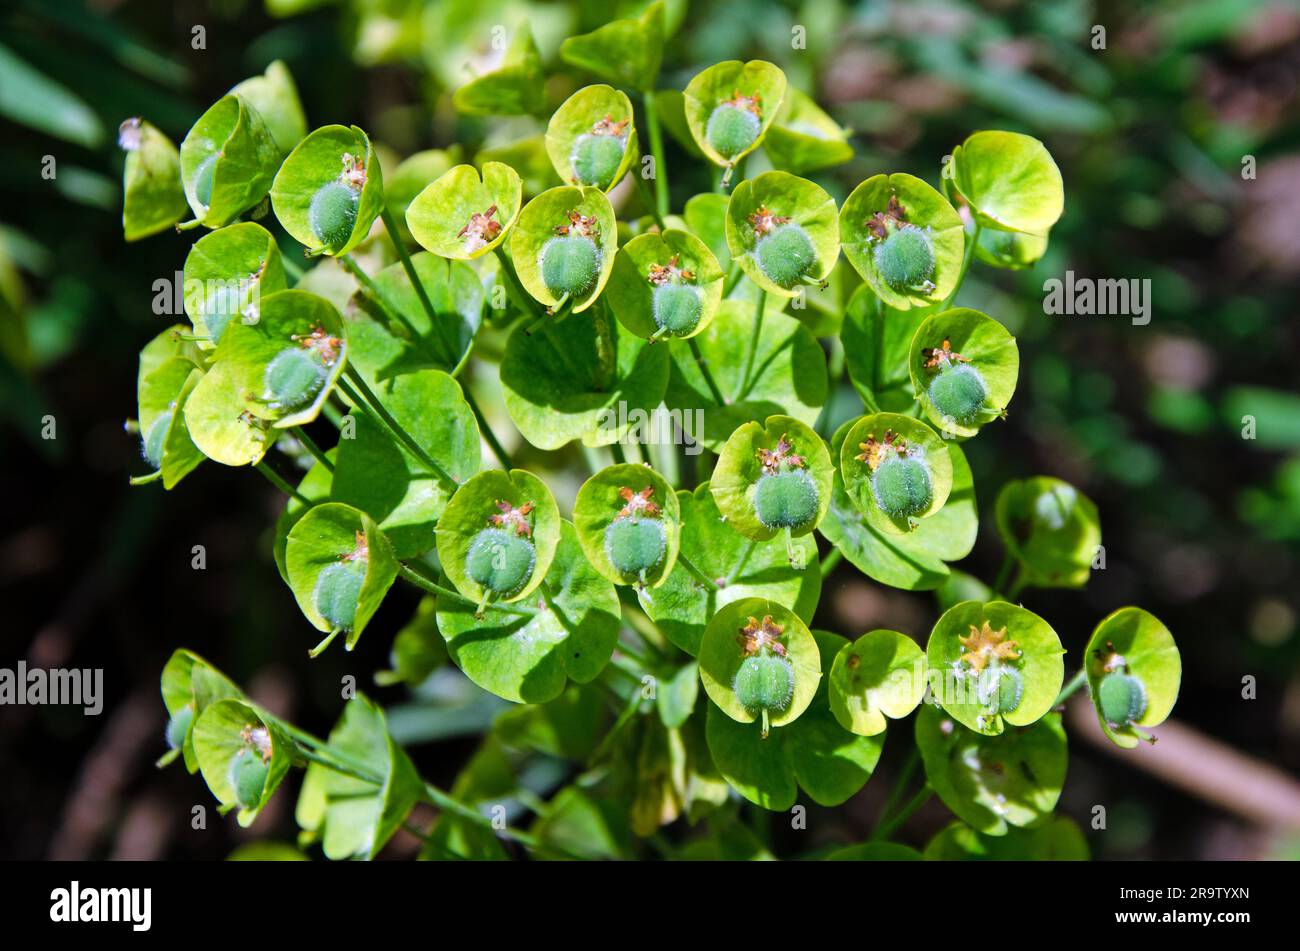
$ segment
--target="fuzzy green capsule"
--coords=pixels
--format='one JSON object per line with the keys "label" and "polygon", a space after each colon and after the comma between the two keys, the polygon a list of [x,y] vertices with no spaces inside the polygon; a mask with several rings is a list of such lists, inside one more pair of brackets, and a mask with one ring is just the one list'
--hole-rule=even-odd
{"label": "fuzzy green capsule", "polygon": [[762,653],[745,659],[741,664],[734,678],[733,689],[738,700],[750,713],[769,712],[779,714],[789,707],[794,692],[794,675],[792,666],[786,658],[770,653]]}
{"label": "fuzzy green capsule", "polygon": [[1019,670],[1013,667],[1002,665],[993,665],[985,668],[980,674],[976,684],[976,698],[989,714],[1005,714],[1013,712],[1019,705],[1023,697],[1023,677]]}
{"label": "fuzzy green capsule", "polygon": [[1146,690],[1141,680],[1132,675],[1118,672],[1111,672],[1102,677],[1098,687],[1098,695],[1102,714],[1108,723],[1118,726],[1125,726],[1141,718],[1147,707]]}
{"label": "fuzzy green capsule", "polygon": [[604,535],[604,550],[612,566],[622,574],[633,578],[644,579],[645,575],[659,567],[662,563],[666,552],[666,533],[662,520],[657,518],[618,517],[606,527]]}
{"label": "fuzzy green capsule", "polygon": [[215,168],[220,152],[214,152],[201,161],[196,169],[194,189],[196,197],[205,208],[211,204],[214,187]]}
{"label": "fuzzy green capsule", "polygon": [[276,408],[293,409],[311,402],[323,387],[328,371],[321,359],[313,349],[294,346],[284,349],[269,362],[265,371],[265,385],[268,403]]}
{"label": "fuzzy green capsule", "polygon": [[799,529],[811,522],[816,516],[819,506],[819,499],[817,487],[811,475],[804,469],[791,469],[783,472],[765,473],[759,477],[755,486],[754,503],[755,514],[763,525],[770,529]]}
{"label": "fuzzy green capsule", "polygon": [[368,564],[364,558],[328,564],[318,575],[313,594],[313,602],[318,612],[337,630],[351,630],[355,622],[359,599]]}
{"label": "fuzzy green capsule", "polygon": [[166,727],[165,738],[169,749],[178,749],[182,747],[187,736],[194,716],[194,708],[190,705],[186,705],[171,716]]}
{"label": "fuzzy green capsule", "polygon": [[344,246],[350,238],[358,217],[360,193],[345,182],[337,180],[328,183],[317,190],[311,199],[308,210],[308,219],[312,230],[326,247],[335,248]]}
{"label": "fuzzy green capsule", "polygon": [[601,257],[599,248],[590,237],[572,234],[554,237],[547,241],[540,254],[540,266],[543,280],[547,288],[555,295],[577,297],[587,292],[595,284],[600,268]]}
{"label": "fuzzy green capsule", "polygon": [[699,289],[693,285],[678,283],[669,283],[656,286],[652,293],[652,314],[657,327],[669,335],[680,336],[691,333],[699,323],[703,313],[703,300]]}
{"label": "fuzzy green capsule", "polygon": [[165,439],[174,415],[174,409],[168,408],[155,418],[142,438],[142,452],[146,460],[156,469],[161,468]]}
{"label": "fuzzy green capsule", "polygon": [[241,807],[249,809],[254,808],[260,803],[269,773],[269,765],[251,747],[239,750],[230,760],[228,770],[228,779],[235,793],[236,800]]}
{"label": "fuzzy green capsule", "polygon": [[816,262],[816,252],[810,236],[802,227],[793,223],[784,223],[759,238],[754,251],[759,268],[768,278],[781,287],[789,288],[800,282],[812,269]]}
{"label": "fuzzy green capsule", "polygon": [[481,530],[471,542],[466,558],[466,571],[470,578],[487,590],[501,597],[509,597],[521,591],[532,575],[536,560],[536,552],[532,542],[514,531],[501,528],[492,527]]}
{"label": "fuzzy green capsule", "polygon": [[623,160],[626,144],[626,140],[619,135],[594,133],[581,134],[575,141],[570,154],[570,165],[579,184],[605,189],[611,185]]}
{"label": "fuzzy green capsule", "polygon": [[921,459],[914,455],[891,455],[879,464],[873,473],[871,481],[874,497],[880,509],[892,518],[905,518],[917,515],[929,507],[933,499],[933,487],[929,469]]}
{"label": "fuzzy green capsule", "polygon": [[730,160],[741,154],[751,147],[758,137],[761,127],[760,115],[747,104],[749,100],[744,102],[728,101],[717,106],[710,115],[705,130],[707,139],[711,147],[724,158]]}
{"label": "fuzzy green capsule", "polygon": [[935,268],[935,258],[931,236],[927,230],[910,224],[903,224],[876,245],[874,251],[874,259],[881,276],[892,288],[902,291],[918,291],[931,289]]}
{"label": "fuzzy green capsule", "polygon": [[962,424],[969,424],[976,420],[985,407],[988,391],[986,383],[979,371],[967,362],[940,369],[929,385],[928,395],[935,408],[944,416]]}

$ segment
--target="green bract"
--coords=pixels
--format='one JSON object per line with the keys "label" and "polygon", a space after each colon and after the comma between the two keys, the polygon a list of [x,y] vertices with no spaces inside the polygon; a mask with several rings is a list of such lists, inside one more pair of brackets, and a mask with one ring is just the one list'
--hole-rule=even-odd
{"label": "green bract", "polygon": [[1181,658],[1171,633],[1157,618],[1139,607],[1124,607],[1113,613],[1098,624],[1088,643],[1084,660],[1090,694],[1094,699],[1102,729],[1111,740],[1121,747],[1134,748],[1140,740],[1155,740],[1143,729],[1159,725],[1167,718],[1177,699],[1181,678]]}
{"label": "green bract", "polygon": [[985,835],[961,822],[954,822],[936,835],[926,846],[924,856],[925,860],[957,861],[1083,861],[1089,858],[1089,849],[1083,832],[1073,820],[1064,816],[1057,816],[1042,825],[1024,829],[1011,828],[1002,836]]}
{"label": "green bract", "polygon": [[1041,476],[1007,483],[998,495],[995,512],[999,534],[1010,553],[1017,559],[1023,584],[1039,587],[1084,587],[1101,549],[1101,532],[1096,506],[1070,484],[1052,477]]}
{"label": "green bract", "polygon": [[920,647],[909,637],[890,630],[874,630],[845,645],[835,656],[829,674],[829,706],[836,719],[844,729],[863,736],[873,736],[885,732],[888,718],[899,719],[910,714],[922,700],[926,686],[926,658]]}
{"label": "green bract", "polygon": [[381,169],[368,136],[356,126],[329,125],[315,130],[296,146],[280,168],[271,190],[271,199],[276,217],[284,228],[312,254],[342,255],[351,251],[368,235],[375,219],[384,207],[384,190]]}
{"label": "green bract", "polygon": [[722,299],[724,274],[715,257],[703,241],[688,232],[668,228],[665,232],[638,235],[619,249],[608,286],[609,305],[621,324],[636,335],[647,339],[692,337],[704,330],[712,320]]}
{"label": "green bract", "polygon": [[942,615],[932,631],[927,646],[927,656],[937,702],[954,718],[973,731],[991,735],[1002,733],[1004,725],[1023,726],[1036,722],[1052,708],[1063,684],[1063,649],[1055,632],[1045,620],[1027,609],[1000,601],[986,602],[968,601],[957,604]]}
{"label": "green bract", "polygon": [[246,827],[252,823],[290,769],[294,756],[292,742],[275,719],[240,699],[226,698],[211,703],[196,716],[192,729],[194,751],[199,768],[208,787],[220,802],[222,813],[237,808],[239,825]]}
{"label": "green bract", "polygon": [[626,95],[606,85],[596,85],[583,88],[570,97],[552,116],[548,124],[545,140],[547,152],[556,171],[562,180],[581,186],[592,186],[608,191],[621,181],[637,153],[637,134],[633,124],[632,106]]}
{"label": "green bract", "polygon": [[789,538],[811,533],[829,509],[834,467],[824,442],[811,428],[788,416],[771,416],[761,425],[754,421],[738,427],[722,449],[711,480],[711,490],[720,511],[734,530],[749,538],[763,541],[783,532]]}
{"label": "green bract", "polygon": [[872,526],[887,533],[898,534],[913,531],[921,520],[941,510],[950,494],[953,482],[953,469],[948,446],[932,429],[918,420],[892,413],[877,413],[860,418],[845,435],[839,457],[839,468],[847,494],[865,515]]}
{"label": "green bract", "polygon": [[656,2],[649,5],[638,18],[612,20],[592,32],[565,39],[560,48],[560,56],[568,63],[596,74],[612,83],[644,91],[653,90],[660,66],[666,30],[664,3]]}
{"label": "green bract", "polygon": [[159,761],[159,766],[167,765],[181,755],[189,773],[198,772],[199,766],[193,743],[193,726],[196,719],[208,706],[219,700],[229,698],[243,699],[242,691],[202,657],[188,650],[179,649],[173,652],[164,668],[161,679],[161,692],[169,717],[165,738],[170,751]]}
{"label": "green bract", "polygon": [[218,362],[202,375],[183,407],[184,420],[191,440],[206,457],[224,465],[241,466],[258,464],[282,431],[272,427],[271,421],[257,416],[247,410],[244,397],[246,392],[237,379],[237,369],[234,364]]}
{"label": "green bract", "polygon": [[264,227],[252,222],[241,222],[217,230],[196,241],[186,258],[184,272],[184,305],[199,338],[197,345],[204,349],[215,348],[232,319],[254,321],[260,317],[260,297],[287,288],[287,281],[280,252],[273,236]]}
{"label": "green bract", "polygon": [[119,129],[119,144],[126,154],[123,178],[123,228],[126,241],[134,241],[163,231],[180,221],[187,207],[186,195],[182,183],[180,155],[172,141],[151,124],[139,118],[124,120]]}
{"label": "green bract", "polygon": [[839,233],[846,257],[885,305],[900,310],[929,307],[951,297],[962,272],[964,237],[962,221],[947,200],[927,183],[908,174],[898,173],[890,175],[877,175],[861,183],[844,202],[839,214]]}
{"label": "green bract", "polygon": [[396,577],[399,567],[391,545],[382,531],[366,513],[340,502],[328,502],[308,509],[288,533],[285,556],[287,580],[301,610],[313,626],[329,635],[312,653],[321,651],[340,633],[344,633],[347,650],[352,649]]}
{"label": "green bract", "polygon": [[500,245],[515,222],[521,207],[522,184],[518,174],[508,165],[490,161],[483,164],[482,175],[471,165],[458,165],[444,173],[416,196],[406,211],[406,221],[416,241],[431,252],[446,258],[470,260],[488,253]]}
{"label": "green bract", "polygon": [[180,146],[180,162],[185,195],[197,221],[208,228],[219,228],[256,205],[266,196],[279,165],[280,152],[260,114],[238,95],[227,95],[215,103],[192,127]]}
{"label": "green bract", "polygon": [[991,266],[1015,270],[1019,270],[1032,266],[1045,254],[1049,242],[1048,235],[1039,235],[985,228],[980,230],[975,249],[975,256],[982,262]]}
{"label": "green bract", "polygon": [[728,206],[726,222],[726,238],[731,257],[760,289],[785,297],[795,297],[798,285],[823,283],[835,265],[840,251],[839,227],[834,200],[819,185],[784,172],[769,172],[737,184]]}
{"label": "green bract", "polygon": [[783,104],[773,125],[769,128],[763,141],[764,150],[776,168],[799,175],[849,161],[855,153],[847,140],[849,135],[807,95],[792,87],[787,89]]}
{"label": "green bract", "polygon": [[676,494],[662,477],[648,466],[620,464],[601,469],[583,484],[574,503],[574,522],[584,553],[600,574],[617,584],[635,584],[639,587],[658,587],[672,570],[678,554],[681,528],[681,515]]}
{"label": "green bract", "polygon": [[729,61],[714,65],[697,74],[686,87],[684,103],[685,115],[692,137],[708,158],[718,165],[730,168],[759,145],[780,110],[787,88],[785,74],[776,66],[766,61],[756,60],[751,62]]}
{"label": "green bract", "polygon": [[545,103],[545,79],[541,59],[532,32],[526,24],[513,30],[508,46],[499,52],[494,68],[470,80],[455,91],[452,101],[459,112],[471,115],[512,115],[533,114],[541,111]]}
{"label": "green bract", "polygon": [[307,133],[307,123],[292,75],[284,63],[278,59],[269,65],[263,74],[251,77],[238,84],[230,90],[230,94],[242,97],[263,119],[281,155],[287,155]]}
{"label": "green bract", "polygon": [[972,135],[954,149],[943,171],[945,186],[969,206],[981,224],[999,230],[1045,235],[1061,216],[1064,206],[1063,183],[1059,169],[1043,144],[1030,136],[1012,132],[982,131]]}
{"label": "green bract", "polygon": [[602,291],[612,269],[617,248],[617,224],[613,210],[603,192],[597,188],[563,186],[545,191],[525,206],[510,239],[511,257],[520,280],[529,294],[553,310],[566,303],[571,304],[574,314],[586,310]]}
{"label": "green bract", "polygon": [[1016,387],[1019,367],[1019,353],[1015,340],[1000,323],[977,311],[958,307],[927,318],[917,329],[910,348],[909,367],[912,383],[928,418],[945,433],[963,437],[975,435],[983,424],[1003,416]]}

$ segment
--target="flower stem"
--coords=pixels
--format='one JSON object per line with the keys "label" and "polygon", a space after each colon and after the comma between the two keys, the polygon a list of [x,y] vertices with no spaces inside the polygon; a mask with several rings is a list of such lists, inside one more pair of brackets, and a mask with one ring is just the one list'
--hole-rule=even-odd
{"label": "flower stem", "polygon": [[334,464],[301,426],[293,426],[291,431],[297,439],[310,454],[328,471],[332,473],[335,468]]}
{"label": "flower stem", "polygon": [[524,289],[519,281],[512,262],[498,245],[493,251],[498,261],[499,269],[505,277],[508,296],[513,297],[518,307],[533,317],[534,321],[544,317],[539,305]]}
{"label": "flower stem", "polygon": [[651,196],[642,176],[634,169],[630,174],[635,181],[638,194],[642,202],[647,208],[660,232],[667,230],[663,217],[658,207],[656,199]]}
{"label": "flower stem", "polygon": [[397,226],[386,204],[381,204],[380,215],[391,242],[430,322],[430,326],[450,355],[450,366],[455,367],[456,345],[447,339],[445,324],[438,317],[402,240]]}
{"label": "flower stem", "polygon": [[381,423],[397,441],[407,448],[414,457],[426,465],[438,476],[454,487],[460,484],[422,448],[391,415],[381,402],[370,389],[354,366],[350,364],[345,368],[345,374],[350,382],[357,388],[354,392],[343,379],[338,380],[340,387],[349,398],[360,407],[368,405],[378,417]]}
{"label": "flower stem", "polygon": [[981,229],[979,221],[975,219],[972,234],[968,235],[961,269],[956,283],[952,292],[939,310],[945,310],[951,307],[964,282],[973,259]]}
{"label": "flower stem", "polygon": [[750,539],[742,553],[740,558],[735,566],[728,574],[725,580],[727,586],[733,583],[744,568],[753,552],[757,546],[757,541]]}
{"label": "flower stem", "polygon": [[668,185],[662,133],[653,92],[644,92],[642,98],[647,124],[652,154],[654,158],[654,182],[656,217],[657,221],[668,215],[670,211]]}
{"label": "flower stem", "polygon": [[1086,673],[1086,668],[1081,668],[1063,687],[1057,697],[1053,705],[1054,707],[1060,705],[1078,690],[1085,685],[1087,680]]}
{"label": "flower stem", "polygon": [[508,470],[514,468],[510,455],[504,448],[489,425],[479,405],[468,386],[468,381],[462,383],[462,389],[465,399],[476,419],[481,433],[501,465]]}
{"label": "flower stem", "polygon": [[[454,590],[434,582],[404,562],[398,562],[398,573],[405,580],[426,592],[441,598],[447,598],[472,607],[479,607],[474,601]],[[536,612],[527,608],[499,602],[493,605],[494,609],[523,616],[534,616]]]}
{"label": "flower stem", "polygon": [[822,560],[820,568],[823,578],[829,575],[843,558],[843,552],[838,548],[833,548],[826,558]]}
{"label": "flower stem", "polygon": [[704,572],[695,565],[686,557],[684,553],[679,552],[677,560],[697,581],[714,590],[718,590],[718,585],[712,580],[707,577]]}
{"label": "flower stem", "polygon": [[713,377],[694,337],[690,337],[687,341],[696,364],[711,394],[718,406],[728,405]]}
{"label": "flower stem", "polygon": [[760,290],[755,309],[755,315],[751,338],[748,343],[745,366],[740,386],[732,402],[738,401],[749,392],[754,362],[762,329],[763,320],[766,297],[766,292]]}
{"label": "flower stem", "polygon": [[314,503],[302,494],[264,462],[259,462],[254,467],[270,482],[286,494],[306,505],[310,506]]}
{"label": "flower stem", "polygon": [[934,792],[928,782],[891,818],[880,824],[871,836],[872,841],[886,840],[918,809],[933,796]]}

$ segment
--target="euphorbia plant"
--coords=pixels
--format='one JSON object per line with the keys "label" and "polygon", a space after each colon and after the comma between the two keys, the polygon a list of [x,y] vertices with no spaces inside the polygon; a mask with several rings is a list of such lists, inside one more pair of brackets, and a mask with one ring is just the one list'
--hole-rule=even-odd
{"label": "euphorbia plant", "polygon": [[[351,651],[399,578],[425,596],[377,680],[414,686],[448,661],[479,687],[512,703],[449,792],[423,781],[371,699],[351,699],[328,739],[317,739],[258,706],[206,661],[180,649],[162,674],[169,748],[248,824],[295,766],[307,767],[296,810],[304,843],[319,842],[328,858],[375,855],[421,800],[440,808],[425,856],[502,857],[508,841],[537,855],[720,854],[742,798],[772,810],[844,803],[870,780],[889,732],[910,744],[926,778],[913,796],[906,767],[869,844],[847,844],[831,858],[916,858],[919,852],[889,841],[923,798],[936,792],[958,820],[925,849],[926,858],[1087,851],[1068,818],[1054,815],[1068,760],[1060,704],[1086,685],[1105,733],[1122,747],[1150,739],[1177,699],[1180,659],[1168,630],[1140,608],[1123,607],[1101,622],[1065,684],[1066,653],[1049,620],[1018,601],[1023,589],[1085,585],[1101,540],[1096,507],[1069,484],[1041,475],[1003,486],[994,509],[1006,567],[986,583],[950,568],[972,550],[979,516],[964,446],[1009,413],[1020,368],[1016,341],[996,316],[954,304],[973,263],[1021,268],[1041,254],[1064,207],[1061,176],[1044,145],[1021,133],[975,132],[930,182],[884,171],[856,183],[799,177],[850,158],[847,134],[771,62],[725,62],[700,71],[680,96],[655,88],[667,24],[657,3],[640,16],[567,41],[561,55],[605,83],[579,88],[549,116],[542,147],[560,184],[545,183],[507,147],[416,155],[392,171],[362,128],[333,124],[308,132],[291,78],[279,65],[230,92],[199,118],[179,151],[142,119],[125,122],[127,239],[171,225],[208,228],[185,260],[187,324],[166,329],[141,350],[138,424],[146,481],[172,488],[203,460],[257,468],[288,496],[275,530],[274,560],[324,651],[337,637]],[[882,586],[942,593],[927,644],[892,630],[834,633],[813,626],[824,578],[842,560]],[[499,65],[456,91],[454,103],[473,116],[540,112],[541,64],[529,33],[518,29]],[[715,170],[711,189],[672,205],[660,111],[676,101],[682,116],[670,128]],[[826,341],[837,336],[862,409],[847,420],[828,418]],[[515,433],[493,430],[469,383],[496,374]],[[636,419],[659,408],[676,415],[683,439],[644,445]],[[497,803],[536,813],[526,829],[494,823],[481,808]],[[570,764],[539,783],[528,767],[541,754]],[[531,466],[517,466],[509,449],[524,443]],[[677,183],[701,170],[673,168]]]}

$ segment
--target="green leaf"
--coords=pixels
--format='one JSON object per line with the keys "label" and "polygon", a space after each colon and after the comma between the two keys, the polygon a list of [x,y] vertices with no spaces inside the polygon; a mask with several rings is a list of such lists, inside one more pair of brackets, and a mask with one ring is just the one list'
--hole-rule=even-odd
{"label": "green leaf", "polygon": [[718,265],[724,271],[731,267],[730,253],[726,240],[726,215],[730,197],[713,192],[696,195],[687,200],[684,210],[684,219],[691,232],[706,244],[715,257]]}
{"label": "green leaf", "polygon": [[[212,702],[196,715],[193,726],[193,746],[199,768],[209,789],[222,805],[222,813],[238,808],[238,823],[244,827],[251,825],[289,771],[295,755],[295,747],[276,720],[240,699],[227,698]],[[241,802],[231,779],[232,761],[235,757],[261,759],[268,767],[259,796],[252,802]]]}
{"label": "green leaf", "polygon": [[[157,466],[161,472],[165,489],[171,489],[205,458],[190,437],[184,415],[185,405],[204,374],[188,357],[175,355],[141,376],[138,386],[139,421],[146,461]],[[160,453],[158,458],[150,458],[154,452]]]}
{"label": "green leaf", "polygon": [[943,172],[945,186],[971,207],[980,223],[999,230],[1045,235],[1061,216],[1064,208],[1063,181],[1059,170],[1043,142],[1023,134],[999,131],[980,131],[955,148]]}
{"label": "green leaf", "polygon": [[545,106],[545,78],[541,59],[531,31],[526,24],[515,29],[498,67],[471,80],[458,88],[453,95],[453,104],[458,111],[467,115],[520,115],[541,113]]}
{"label": "green leaf", "polygon": [[907,846],[886,842],[872,842],[838,849],[825,857],[826,861],[920,861],[923,857],[921,853]]}
{"label": "green leaf", "polygon": [[[624,178],[630,165],[639,153],[631,102],[625,94],[607,85],[592,85],[578,90],[555,111],[548,122],[545,138],[546,150],[557,173],[564,182],[596,187],[608,192]],[[622,142],[621,157],[601,180],[584,180],[575,164],[575,149],[581,140],[600,136]]]}
{"label": "green leaf", "polygon": [[1011,828],[1036,826],[1054,811],[1064,781],[1068,758],[1065,733],[1059,714],[1049,714],[1029,727],[1013,728],[997,736],[981,736],[958,723],[930,704],[923,704],[916,721],[916,736],[928,781],[945,805],[977,831],[993,836],[1004,836]]}
{"label": "green leaf", "polygon": [[195,720],[209,705],[219,700],[228,698],[243,699],[243,694],[240,688],[198,654],[184,649],[176,649],[168,660],[161,675],[161,691],[164,703],[169,715],[169,733],[173,723],[185,726],[183,737],[168,736],[168,745],[178,738],[182,741],[160,760],[159,765],[165,765],[175,759],[178,752],[182,754],[186,768],[192,774],[198,771],[199,767],[193,744],[193,728]]}
{"label": "green leaf", "polygon": [[917,402],[908,367],[911,343],[926,314],[922,309],[895,311],[885,308],[868,285],[862,285],[854,292],[846,306],[842,332],[846,367],[851,382],[866,406],[873,411],[911,414]]}
{"label": "green leaf", "polygon": [[842,128],[808,96],[797,89],[789,87],[777,118],[767,132],[763,141],[764,149],[775,168],[798,175],[848,162],[853,158],[854,152],[848,141],[848,132]]}
{"label": "green leaf", "polygon": [[673,729],[681,727],[693,713],[698,697],[700,684],[698,665],[694,660],[681,666],[667,680],[660,680],[655,699],[663,726]]}
{"label": "green leaf", "polygon": [[[988,422],[1005,417],[1006,409],[1015,391],[1019,368],[1019,353],[1016,341],[999,322],[978,311],[966,308],[956,308],[928,317],[916,331],[910,348],[909,369],[913,387],[927,416],[943,433],[961,437],[973,436]],[[959,379],[964,374],[969,382],[977,382],[982,399],[975,401],[942,387],[954,379]]]}
{"label": "green leaf", "polygon": [[653,91],[660,67],[665,36],[664,6],[661,1],[649,5],[637,19],[615,19],[592,32],[567,38],[560,46],[560,56],[568,64],[591,72],[615,85],[630,87],[644,92]]}
{"label": "green leaf", "polygon": [[292,74],[282,60],[276,60],[269,64],[264,73],[245,80],[230,90],[231,94],[240,96],[261,115],[277,146],[281,155],[288,155],[307,134],[307,123]]}
{"label": "green leaf", "polygon": [[[876,413],[860,418],[845,434],[839,457],[839,469],[847,495],[865,516],[872,527],[885,534],[908,534],[944,507],[953,486],[953,466],[947,443],[925,423],[900,414]],[[896,455],[898,459],[919,461],[928,473],[930,503],[910,514],[892,514],[881,508],[878,502],[875,474],[880,466],[893,462]]]}
{"label": "green leaf", "polygon": [[888,718],[900,719],[910,714],[922,700],[926,686],[926,660],[921,648],[910,637],[891,630],[873,630],[844,645],[835,656],[828,676],[830,709],[842,728],[863,736],[873,736],[885,732]]}
{"label": "green leaf", "polygon": [[975,249],[975,257],[982,262],[994,267],[1015,270],[1022,270],[1038,262],[1048,250],[1049,236],[984,228],[979,233]]}
{"label": "green leaf", "polygon": [[530,830],[544,845],[568,855],[590,860],[609,859],[630,859],[633,855],[633,840],[624,805],[608,798],[595,796],[575,786],[566,786],[549,804],[547,809]]}
{"label": "green leaf", "polygon": [[[840,250],[840,227],[834,200],[825,190],[811,181],[777,170],[740,182],[732,193],[726,220],[726,236],[731,258],[761,290],[787,298],[798,296],[798,286],[824,281],[836,265]],[[798,256],[783,244],[786,235],[801,233],[806,245],[811,246],[812,258],[801,269],[797,264]],[[776,251],[764,250],[776,246]]]}
{"label": "green leaf", "polygon": [[122,123],[119,133],[119,143],[126,153],[123,177],[123,225],[125,241],[135,241],[168,229],[181,220],[188,206],[182,182],[179,152],[171,140],[151,124],[139,118],[130,118]]}
{"label": "green leaf", "polygon": [[246,411],[242,388],[236,377],[235,367],[231,364],[217,362],[206,372],[190,394],[183,408],[184,420],[191,439],[204,456],[224,465],[235,466],[256,465],[283,430],[271,428],[270,422],[259,418]]}
{"label": "green leaf", "polygon": [[482,174],[471,165],[458,165],[444,173],[415,196],[406,211],[406,222],[415,240],[426,249],[443,257],[469,261],[490,252],[502,243],[518,217],[522,201],[522,184],[518,173],[508,165],[493,161],[484,162]]}
{"label": "green leaf", "polygon": [[[509,605],[491,605],[479,620],[472,603],[448,597],[438,597],[438,622],[454,662],[481,688],[517,703],[542,703],[560,696],[568,680],[583,684],[595,678],[609,661],[618,637],[621,606],[614,586],[592,568],[583,555],[575,530],[569,522],[558,522],[558,538],[540,596]],[[441,558],[445,569],[455,566],[454,556]],[[439,531],[439,551],[443,551],[443,531]],[[444,521],[453,516],[450,506]],[[523,474],[516,471],[512,475],[516,480]],[[488,476],[505,474],[491,471]]]}
{"label": "green leaf", "polygon": [[[585,555],[593,567],[603,576],[617,585],[635,584],[639,587],[657,587],[666,579],[676,561],[680,541],[681,519],[677,496],[661,475],[645,465],[618,464],[607,467],[592,475],[580,488],[573,506],[574,524]],[[612,561],[610,534],[616,522],[625,526],[629,521],[645,521],[655,525],[662,538],[662,549],[658,561],[638,574],[630,574],[620,570]]]}
{"label": "green leaf", "polygon": [[1101,530],[1096,506],[1073,486],[1054,477],[1041,476],[1010,482],[1003,486],[996,503],[996,521],[999,534],[1006,548],[1019,562],[1022,581],[1028,586],[1077,588],[1085,586],[1101,545]]}
{"label": "green leaf", "polygon": [[389,655],[390,670],[375,672],[375,682],[382,687],[401,683],[417,688],[436,670],[448,661],[448,654],[445,643],[437,627],[435,611],[436,603],[434,597],[426,595],[419,603],[415,613],[396,634]]}
{"label": "green leaf", "polygon": [[343,255],[351,251],[369,235],[373,222],[384,207],[384,188],[381,168],[367,133],[355,126],[329,125],[315,130],[299,142],[280,167],[270,191],[275,216],[286,231],[313,254]]}
{"label": "green leaf", "polygon": [[[690,233],[670,228],[661,233],[655,232],[638,235],[619,249],[608,285],[607,298],[615,315],[628,330],[646,339],[662,337],[685,339],[701,333],[711,322],[721,302],[725,275],[706,243]],[[685,330],[661,320],[662,294],[670,294],[684,287],[692,288],[699,302],[699,311],[694,324]]]}
{"label": "green leaf", "polygon": [[[1133,749],[1140,740],[1155,741],[1140,728],[1154,727],[1165,721],[1177,700],[1181,679],[1181,658],[1173,637],[1165,625],[1147,611],[1136,607],[1125,607],[1114,612],[1097,625],[1087,645],[1084,661],[1089,687],[1102,729],[1108,737],[1120,747]],[[1140,685],[1143,712],[1130,722],[1111,722],[1103,712],[1100,696],[1101,682],[1107,675],[1135,677]]]}
{"label": "green leaf", "polygon": [[[522,284],[529,294],[552,310],[558,309],[563,302],[571,301],[573,314],[580,313],[590,307],[601,293],[612,270],[617,249],[617,220],[608,199],[600,189],[574,186],[561,186],[542,193],[525,206],[510,237],[510,255]],[[596,247],[596,272],[587,290],[575,296],[554,291],[548,286],[543,276],[542,259],[548,245],[558,237],[557,228],[569,229],[574,236],[584,233],[575,220],[576,215],[591,222],[587,236]]]}
{"label": "green leaf", "polygon": [[184,307],[194,325],[198,348],[209,350],[215,348],[232,320],[255,319],[260,312],[260,297],[288,288],[288,284],[279,247],[270,232],[255,222],[242,222],[221,228],[199,239],[190,249],[184,264]]}
{"label": "green leaf", "polygon": [[1086,861],[1089,857],[1089,848],[1084,834],[1073,820],[1063,816],[1055,816],[1041,826],[1025,829],[1010,828],[1004,836],[985,835],[961,822],[954,822],[939,832],[925,847],[924,859],[935,861]]}
{"label": "green leaf", "polygon": [[105,130],[95,113],[75,94],[20,59],[5,46],[0,46],[0,114],[14,122],[93,150],[103,141]]}
{"label": "green leaf", "polygon": [[570,684],[555,698],[545,702],[524,704],[507,708],[498,715],[493,724],[493,731],[503,744],[519,750],[530,751],[585,764],[597,749],[611,722],[605,692],[595,686]]}
{"label": "green leaf", "polygon": [[386,207],[393,221],[397,224],[401,239],[409,244],[415,241],[405,217],[413,201],[431,183],[439,178],[461,162],[463,150],[459,144],[454,144],[445,149],[430,149],[411,154],[392,170],[384,176]]}
{"label": "green leaf", "polygon": [[[779,112],[786,92],[787,84],[784,73],[770,62],[755,60],[750,62],[727,61],[716,64],[697,74],[687,85],[684,95],[684,112],[692,136],[698,146],[711,161],[720,166],[731,167],[761,144],[765,134]],[[730,154],[724,155],[710,138],[708,130],[710,119],[716,110],[738,95],[756,101],[749,110],[757,109],[757,127],[752,141]]]}
{"label": "green leaf", "polygon": [[207,228],[220,228],[263,200],[270,189],[280,163],[279,150],[260,114],[238,95],[226,95],[205,112],[190,130],[179,148],[185,195],[196,219]]}

